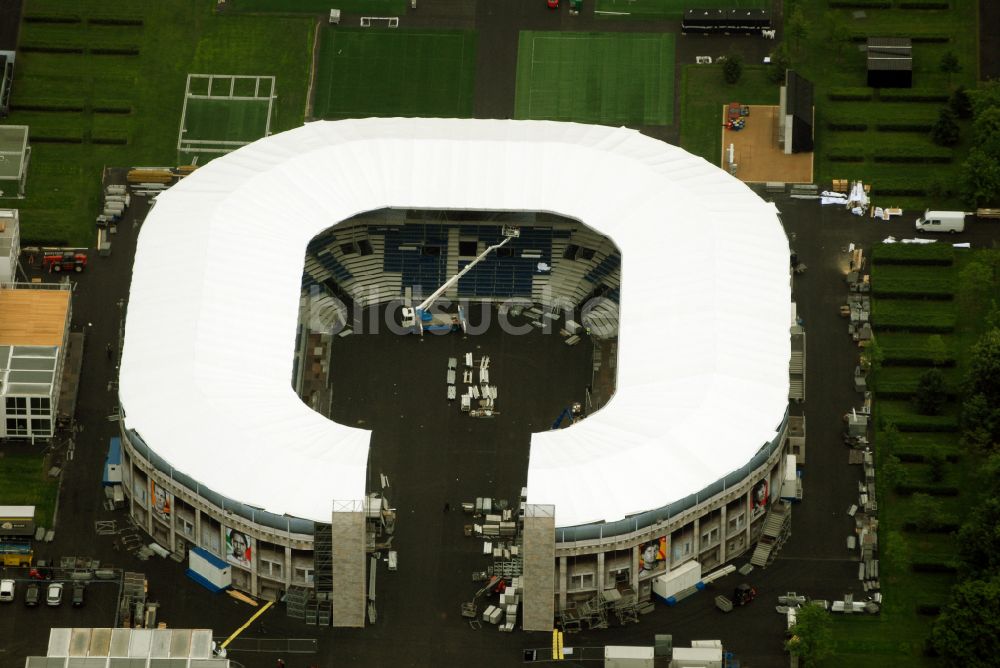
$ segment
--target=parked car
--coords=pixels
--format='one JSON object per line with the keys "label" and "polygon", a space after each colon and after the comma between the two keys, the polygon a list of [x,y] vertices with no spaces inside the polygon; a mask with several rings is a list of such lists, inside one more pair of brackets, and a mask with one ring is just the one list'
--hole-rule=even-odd
{"label": "parked car", "polygon": [[40,597],[40,587],[36,584],[32,583],[27,586],[24,601],[25,606],[30,607],[35,607],[38,605]]}
{"label": "parked car", "polygon": [[15,581],[12,579],[4,579],[0,581],[0,602],[13,602],[15,595]]}
{"label": "parked car", "polygon": [[83,607],[85,600],[85,585],[81,583],[74,583],[72,590],[72,607]]}
{"label": "parked car", "polygon": [[47,589],[46,602],[48,606],[56,607],[61,605],[64,585],[58,582],[50,583]]}

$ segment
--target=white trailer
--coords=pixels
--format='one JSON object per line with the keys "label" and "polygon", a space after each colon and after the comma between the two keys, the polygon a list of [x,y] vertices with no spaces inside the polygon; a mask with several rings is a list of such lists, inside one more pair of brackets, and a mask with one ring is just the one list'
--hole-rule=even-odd
{"label": "white trailer", "polygon": [[188,576],[211,591],[218,592],[230,588],[232,580],[230,564],[203,548],[197,547],[189,549],[189,567],[187,571]]}
{"label": "white trailer", "polygon": [[654,668],[654,647],[626,646],[605,646],[604,668]]}
{"label": "white trailer", "polygon": [[667,573],[653,578],[652,583],[652,592],[662,599],[669,605],[673,605],[677,603],[676,595],[682,591],[696,587],[701,580],[701,564],[696,561],[690,561]]}

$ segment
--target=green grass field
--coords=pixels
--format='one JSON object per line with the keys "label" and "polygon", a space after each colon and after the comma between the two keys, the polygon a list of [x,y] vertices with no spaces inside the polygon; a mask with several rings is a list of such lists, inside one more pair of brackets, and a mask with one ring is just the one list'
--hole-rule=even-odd
{"label": "green grass field", "polygon": [[639,125],[670,125],[673,120],[674,36],[673,34],[556,33],[525,31],[520,35],[514,117],[523,119],[572,121],[592,123]]}
{"label": "green grass field", "polygon": [[616,15],[627,14],[631,17],[646,19],[656,18],[667,19],[680,19],[686,9],[696,8],[700,9],[759,8],[770,8],[772,0],[698,0],[694,2],[690,0],[596,0],[596,11]]}
{"label": "green grass field", "polygon": [[[112,11],[100,0],[27,0],[24,17],[55,17],[70,23],[23,22],[12,101],[13,109],[6,123],[30,125],[33,150],[24,200],[0,199],[0,205],[21,208],[22,242],[84,246],[93,244],[94,218],[98,213],[101,171],[106,166],[177,164],[177,137],[188,72],[205,72],[275,76],[280,96],[275,102],[271,128],[275,132],[299,126],[304,116],[314,26],[312,19],[213,14],[214,0],[176,0],[170,3],[129,3]],[[52,53],[43,50],[62,45],[78,45],[83,53]],[[135,55],[119,55],[95,53],[93,45],[109,46]],[[94,18],[132,19],[135,24],[106,25],[92,22]]]}
{"label": "green grass field", "polygon": [[409,7],[409,0],[338,0],[334,3],[329,0],[229,0],[227,12],[305,13],[328,15],[330,9],[335,7],[346,13],[362,14],[372,16],[398,16],[406,12]]}
{"label": "green grass field", "polygon": [[323,30],[320,39],[320,59],[315,83],[313,116],[326,119],[401,116],[440,117],[468,117],[472,114],[476,37],[474,33],[461,31],[393,30],[339,28]]}
{"label": "green grass field", "polygon": [[[955,189],[962,161],[969,147],[970,123],[962,120],[962,140],[955,148],[934,147],[928,140],[929,125],[935,120],[943,103],[931,101],[897,101],[892,97],[898,89],[867,89],[865,55],[857,47],[857,43],[833,40],[834,30],[838,28],[855,41],[868,36],[913,36],[913,88],[918,92],[947,96],[951,88],[960,84],[973,87],[977,78],[977,48],[978,20],[976,0],[951,0],[948,10],[904,9],[895,1],[892,8],[866,8],[862,20],[854,17],[852,8],[830,10],[828,0],[801,0],[801,5],[808,23],[808,33],[797,52],[793,49],[792,64],[795,70],[814,82],[816,110],[815,182],[828,185],[833,178],[859,178],[872,185],[872,194],[876,204],[923,209],[929,198],[943,208],[960,208]],[[897,155],[929,151],[942,155],[948,162],[932,164],[905,164],[893,160],[875,161],[881,151]],[[950,77],[940,71],[941,58],[948,50],[956,53],[963,71]],[[846,89],[869,94],[869,100],[831,99]],[[860,160],[842,161],[842,156],[860,146],[867,147]],[[862,123],[858,129],[844,129],[843,121]]]}
{"label": "green grass field", "polygon": [[737,84],[730,85],[724,81],[721,65],[688,65],[683,68],[682,75],[681,130],[681,146],[690,153],[703,157],[714,165],[720,165],[722,110],[723,105],[735,101],[753,105],[778,104],[779,88],[767,80],[765,66],[745,66],[742,78]]}
{"label": "green grass field", "polygon": [[36,505],[36,524],[50,529],[55,506],[58,487],[56,480],[48,477],[43,456],[18,454],[8,450],[0,459],[0,505]]}

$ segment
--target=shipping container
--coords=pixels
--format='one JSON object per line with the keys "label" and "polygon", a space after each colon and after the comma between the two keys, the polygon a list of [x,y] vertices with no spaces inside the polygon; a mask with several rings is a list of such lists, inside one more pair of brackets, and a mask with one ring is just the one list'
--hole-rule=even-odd
{"label": "shipping container", "polygon": [[696,561],[690,561],[667,573],[653,578],[652,583],[652,592],[665,601],[669,606],[676,603],[675,595],[684,590],[696,587],[701,579],[701,564]]}

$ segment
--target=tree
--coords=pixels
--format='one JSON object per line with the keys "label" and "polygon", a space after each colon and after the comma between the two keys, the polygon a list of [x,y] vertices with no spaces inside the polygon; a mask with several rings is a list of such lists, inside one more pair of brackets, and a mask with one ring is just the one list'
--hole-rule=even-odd
{"label": "tree", "polygon": [[963,312],[975,318],[981,316],[991,305],[991,299],[997,291],[997,287],[994,283],[993,269],[980,259],[981,255],[976,255],[960,270],[958,283],[959,289],[957,297]]}
{"label": "tree", "polygon": [[824,18],[824,23],[827,29],[828,39],[832,45],[836,60],[842,63],[845,48],[851,42],[851,31],[842,13],[830,11],[825,13]]}
{"label": "tree", "polygon": [[767,72],[767,76],[769,81],[774,84],[780,85],[784,83],[786,75],[786,70],[791,67],[791,60],[787,45],[783,42],[770,54],[771,60],[771,65]]}
{"label": "tree", "polygon": [[969,580],[962,582],[953,588],[951,599],[934,624],[932,632],[932,644],[943,660],[943,665],[970,668],[988,668],[996,665],[996,660],[1000,653],[1000,575],[994,575],[988,580]]}
{"label": "tree", "polygon": [[968,376],[970,394],[982,394],[991,404],[996,405],[1000,404],[1000,329],[994,328],[983,334],[980,338],[970,349],[970,360]]}
{"label": "tree", "polygon": [[973,394],[966,399],[962,408],[962,418],[963,430],[962,437],[963,445],[968,449],[988,453],[994,452],[1000,444],[1000,407],[990,404],[983,394]]}
{"label": "tree", "polygon": [[811,28],[810,24],[803,11],[801,6],[797,4],[791,10],[787,21],[785,27],[787,35],[791,40],[794,53],[799,53],[799,49],[801,42],[807,39]]}
{"label": "tree", "polygon": [[985,151],[990,155],[995,157],[1000,156],[1000,107],[993,107],[977,115],[972,125],[973,139],[977,147]]}
{"label": "tree", "polygon": [[939,368],[930,368],[922,374],[919,379],[916,393],[914,399],[917,405],[918,412],[923,415],[938,415],[946,399],[946,389],[943,375]]}
{"label": "tree", "polygon": [[796,622],[791,629],[791,637],[785,644],[786,650],[800,659],[805,666],[812,666],[833,654],[833,635],[829,613],[818,606],[808,605],[799,608],[796,614]]}
{"label": "tree", "polygon": [[730,54],[725,59],[723,65],[723,72],[726,83],[735,84],[741,79],[743,68],[742,61],[742,57],[737,54]]}
{"label": "tree", "polygon": [[895,487],[903,482],[904,478],[904,473],[900,459],[894,455],[889,455],[884,459],[880,473],[882,478],[890,489],[895,489]]}
{"label": "tree", "polygon": [[956,540],[961,573],[966,577],[981,577],[1000,572],[1000,499],[988,496],[969,512],[958,533]]}
{"label": "tree", "polygon": [[925,457],[925,461],[928,465],[928,474],[931,483],[938,483],[942,482],[945,476],[946,458],[943,452],[939,446],[934,446]]}
{"label": "tree", "polygon": [[948,350],[941,335],[937,334],[930,334],[927,340],[927,348],[930,359],[935,366],[943,366],[948,360]]}
{"label": "tree", "polygon": [[948,76],[948,85],[951,87],[952,75],[961,72],[962,67],[957,57],[951,50],[942,55],[939,67],[941,71]]}
{"label": "tree", "polygon": [[965,87],[960,85],[956,89],[951,96],[949,100],[949,106],[958,118],[963,119],[968,119],[972,117],[973,113],[972,101]]}
{"label": "tree", "polygon": [[930,137],[935,144],[942,146],[953,146],[958,143],[960,136],[959,127],[954,112],[948,107],[941,107],[938,119],[933,123],[930,133]]}
{"label": "tree", "polygon": [[1000,156],[992,157],[983,149],[978,146],[970,150],[967,160],[962,163],[961,190],[963,199],[968,203],[974,206],[986,206],[996,202],[1000,202]]}
{"label": "tree", "polygon": [[941,510],[940,503],[936,498],[924,493],[914,493],[911,497],[911,508],[914,518],[914,524],[917,531],[922,532],[932,532],[940,529],[946,522],[946,518]]}
{"label": "tree", "polygon": [[884,555],[883,559],[888,567],[887,576],[893,582],[901,577],[907,577],[912,560],[911,548],[905,535],[898,531],[888,531],[880,539],[880,553]]}

